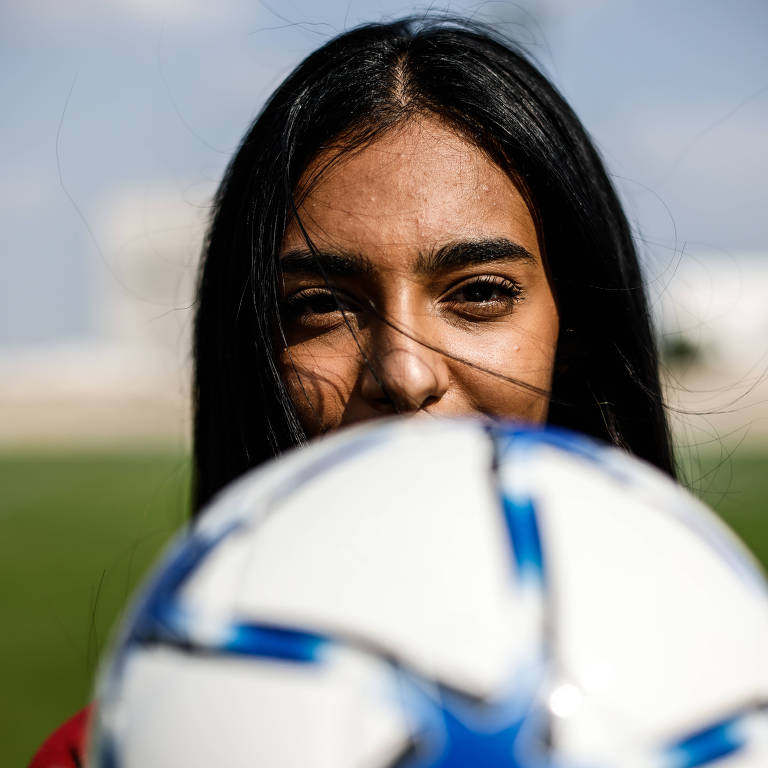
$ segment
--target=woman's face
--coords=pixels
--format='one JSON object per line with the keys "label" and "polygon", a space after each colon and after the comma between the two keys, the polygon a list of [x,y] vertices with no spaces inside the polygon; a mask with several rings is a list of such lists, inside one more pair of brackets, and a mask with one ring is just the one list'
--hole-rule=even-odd
{"label": "woman's face", "polygon": [[[558,313],[541,256],[534,221],[522,196],[508,176],[471,145],[433,119],[409,122],[359,151],[341,156],[315,180],[299,209],[302,224],[320,255],[313,257],[296,222],[290,223],[281,248],[284,343],[279,364],[303,425],[310,437],[345,425],[396,412],[421,412],[442,416],[480,414],[542,422],[547,415],[558,331]],[[322,154],[306,171],[308,180],[334,156]]]}

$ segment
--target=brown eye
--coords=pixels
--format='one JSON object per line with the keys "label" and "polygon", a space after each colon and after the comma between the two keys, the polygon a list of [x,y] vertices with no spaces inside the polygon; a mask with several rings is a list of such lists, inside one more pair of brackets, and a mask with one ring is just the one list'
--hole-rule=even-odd
{"label": "brown eye", "polygon": [[334,297],[330,294],[319,294],[308,296],[299,301],[297,306],[302,311],[317,314],[325,314],[338,311],[339,306]]}
{"label": "brown eye", "polygon": [[454,299],[461,301],[474,302],[481,302],[496,301],[510,297],[510,293],[505,287],[498,284],[485,281],[477,281],[464,287],[459,291],[454,294]]}
{"label": "brown eye", "polygon": [[322,329],[344,322],[344,316],[355,314],[358,310],[355,304],[346,296],[338,291],[331,291],[324,288],[319,289],[308,289],[287,297],[283,300],[281,310],[283,321],[294,325]]}
{"label": "brown eye", "polygon": [[514,281],[498,276],[483,276],[459,286],[446,300],[456,312],[467,317],[480,319],[498,317],[511,313],[524,294],[522,287]]}

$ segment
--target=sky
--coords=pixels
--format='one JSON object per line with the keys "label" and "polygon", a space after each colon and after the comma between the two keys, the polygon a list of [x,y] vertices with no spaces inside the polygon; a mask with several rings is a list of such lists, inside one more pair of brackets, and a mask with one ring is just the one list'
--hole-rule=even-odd
{"label": "sky", "polygon": [[[332,36],[361,22],[388,19],[428,8],[383,0],[279,0],[109,0],[4,0],[0,40],[0,84],[4,106],[0,137],[0,350],[105,338],[110,303],[128,294],[170,310],[189,296],[153,297],[151,286],[135,284],[125,265],[135,242],[161,243],[170,235],[183,245],[185,264],[192,271],[208,206],[228,159],[269,93],[304,56]],[[651,282],[661,285],[683,262],[704,254],[768,256],[768,4],[761,0],[526,0],[522,3],[457,1],[434,7],[491,21],[525,45],[578,113],[604,158],[635,229]]]}

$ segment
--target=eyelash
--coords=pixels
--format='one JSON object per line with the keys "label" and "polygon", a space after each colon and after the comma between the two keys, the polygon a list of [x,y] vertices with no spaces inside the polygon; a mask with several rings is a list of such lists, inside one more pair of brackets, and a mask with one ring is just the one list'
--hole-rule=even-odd
{"label": "eyelash", "polygon": [[[465,282],[456,287],[442,300],[444,304],[452,305],[463,315],[480,319],[505,314],[524,298],[524,290],[520,284],[513,280],[499,276],[489,275],[481,275]],[[340,307],[351,314],[361,311],[361,307],[341,292],[319,287],[306,289],[284,299],[282,303],[282,313],[285,320],[308,325],[320,325],[318,318],[338,312]],[[466,294],[463,300],[456,297],[478,288],[489,289],[502,294],[493,298],[482,298],[476,301],[467,300]],[[313,309],[312,303],[319,301],[322,305],[318,312],[317,304]],[[482,312],[483,308],[492,309],[492,312]]]}
{"label": "eyelash", "polygon": [[[511,309],[524,298],[524,291],[521,285],[513,280],[499,276],[489,275],[481,275],[466,282],[453,289],[445,301],[457,305],[476,305],[474,310],[464,314],[474,315],[478,313],[481,317],[483,312],[477,313],[480,308],[493,306],[497,309],[502,304]],[[477,301],[459,300],[455,298],[459,295],[468,293],[472,289],[477,290],[478,287],[482,289],[490,289],[502,295],[494,298],[487,298]],[[488,316],[492,316],[489,312]]]}
{"label": "eyelash", "polygon": [[[284,319],[293,322],[304,322],[311,325],[310,318],[326,315],[337,312],[341,308],[352,314],[359,309],[342,293],[337,290],[333,291],[327,288],[310,288],[283,299],[281,311]],[[325,305],[320,312],[317,308],[313,308],[312,303],[320,301]]]}

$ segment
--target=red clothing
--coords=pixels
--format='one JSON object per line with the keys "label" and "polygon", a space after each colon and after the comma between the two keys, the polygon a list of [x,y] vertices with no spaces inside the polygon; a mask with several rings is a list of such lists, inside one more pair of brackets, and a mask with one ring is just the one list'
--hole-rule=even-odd
{"label": "red clothing", "polygon": [[82,768],[84,764],[85,747],[87,730],[91,709],[89,705],[68,720],[50,735],[41,746],[33,758],[28,768]]}

